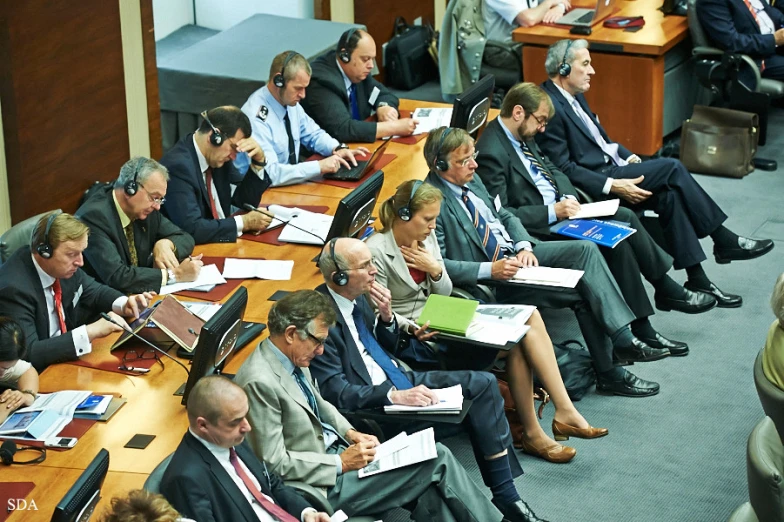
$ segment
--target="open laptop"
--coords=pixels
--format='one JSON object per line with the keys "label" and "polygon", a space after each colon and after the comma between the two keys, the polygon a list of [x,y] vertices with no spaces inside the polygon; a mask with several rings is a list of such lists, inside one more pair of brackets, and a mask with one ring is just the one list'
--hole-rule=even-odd
{"label": "open laptop", "polygon": [[364,161],[357,160],[357,166],[350,168],[341,167],[337,172],[322,175],[324,179],[337,180],[356,181],[362,179],[365,175],[369,173],[374,162],[381,157],[385,148],[389,145],[390,140],[386,139],[383,144],[374,151],[368,160]]}
{"label": "open laptop", "polygon": [[595,9],[591,9],[579,8],[573,9],[555,22],[556,25],[575,26],[583,26],[590,27],[602,21],[612,14],[616,0],[597,0],[597,4]]}

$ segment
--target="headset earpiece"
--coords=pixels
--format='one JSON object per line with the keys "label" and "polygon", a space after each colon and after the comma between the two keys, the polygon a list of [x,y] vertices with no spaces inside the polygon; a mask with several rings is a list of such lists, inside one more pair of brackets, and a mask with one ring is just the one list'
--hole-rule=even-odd
{"label": "headset earpiece", "polygon": [[561,64],[559,66],[558,70],[558,74],[563,77],[569,76],[571,72],[571,65],[566,62],[568,52],[572,44],[573,40],[569,40],[566,46],[562,60]]}
{"label": "headset earpiece", "polygon": [[338,58],[344,63],[349,63],[351,59],[351,52],[348,48],[352,37],[357,30],[357,28],[352,28],[344,32],[339,41],[338,46]]}
{"label": "headset earpiece", "polygon": [[212,129],[212,133],[209,138],[210,143],[215,146],[220,146],[224,141],[224,137],[222,133],[212,124],[207,115],[207,111],[206,110],[201,113],[201,115],[210,127]]}
{"label": "headset earpiece", "polygon": [[51,258],[54,250],[49,240],[49,236],[52,225],[55,219],[61,212],[53,212],[47,219],[43,240],[36,245],[35,249],[38,254],[45,259]]}
{"label": "headset earpiece", "polygon": [[285,71],[286,67],[292,58],[298,54],[293,51],[289,51],[286,56],[281,67],[280,72],[276,73],[273,79],[273,84],[277,87],[281,89],[285,87]]}
{"label": "headset earpiece", "polygon": [[434,164],[435,169],[441,172],[445,172],[449,170],[449,166],[448,162],[441,157],[442,153],[442,149],[445,140],[448,135],[453,129],[449,126],[443,133],[440,139],[436,148],[436,158]]}
{"label": "headset earpiece", "polygon": [[132,178],[127,181],[124,185],[124,190],[127,195],[133,197],[138,191],[138,174],[140,166],[143,160],[141,157],[136,163],[134,170],[134,174]]}
{"label": "headset earpiece", "polygon": [[412,212],[410,206],[412,200],[414,196],[419,188],[423,183],[420,179],[414,182],[408,198],[405,204],[397,209],[397,213],[399,218],[404,221],[410,221],[412,216]]}
{"label": "headset earpiece", "polygon": [[336,243],[339,238],[335,237],[330,240],[329,246],[330,256],[332,261],[335,266],[336,270],[332,275],[332,280],[334,284],[341,287],[347,285],[349,281],[349,272],[339,266],[335,254],[335,247]]}

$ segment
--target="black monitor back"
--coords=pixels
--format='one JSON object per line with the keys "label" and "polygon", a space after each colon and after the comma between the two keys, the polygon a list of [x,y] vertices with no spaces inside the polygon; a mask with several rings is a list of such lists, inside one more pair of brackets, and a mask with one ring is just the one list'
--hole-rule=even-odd
{"label": "black monitor back", "polygon": [[100,491],[109,468],[109,452],[105,449],[101,449],[96,456],[57,505],[51,518],[51,522],[85,522],[89,520],[100,498]]}

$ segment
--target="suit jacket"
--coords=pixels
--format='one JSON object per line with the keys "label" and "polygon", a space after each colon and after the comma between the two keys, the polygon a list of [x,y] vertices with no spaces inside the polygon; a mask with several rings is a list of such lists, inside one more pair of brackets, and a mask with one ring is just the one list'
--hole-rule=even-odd
{"label": "suit jacket", "polygon": [[[182,137],[159,161],[169,170],[170,177],[166,200],[162,210],[165,215],[193,237],[197,244],[221,242],[236,242],[237,236],[236,222],[233,218],[213,219],[211,209],[209,196],[199,164],[193,141],[193,133]],[[241,207],[245,202],[255,206],[260,202],[263,191],[271,184],[268,175],[262,180],[250,170],[246,176],[241,175],[231,162],[227,161],[222,167],[213,170],[213,179],[224,215],[231,216],[231,204]],[[231,184],[238,185],[232,196]]]}
{"label": "suit jacket", "polygon": [[[266,338],[242,365],[234,380],[238,384],[244,388],[248,395],[250,408],[248,417],[253,429],[248,435],[248,441],[258,457],[266,462],[274,472],[291,481],[303,481],[315,487],[325,488],[335,486],[337,478],[336,456],[326,453],[321,425],[295,380],[286,370],[271,349],[271,342]],[[337,432],[343,435],[353,427],[333,406],[323,399],[314,384],[316,402],[322,420],[335,428]],[[301,368],[307,379],[313,382],[308,368]]]}
{"label": "suit jacket", "polygon": [[[536,141],[545,155],[552,161],[555,166],[568,176],[571,182],[594,198],[605,199],[602,190],[608,177],[600,171],[607,165],[604,153],[580,118],[576,115],[566,99],[550,79],[541,85],[549,94],[555,107],[555,115],[548,123],[545,133],[537,133]],[[585,112],[589,115],[598,128],[602,136],[608,143],[612,142],[590,109],[583,95],[579,93],[576,98]],[[619,143],[618,155],[624,160],[633,154]]]}
{"label": "suit jacket", "polygon": [[148,215],[145,220],[133,220],[134,242],[139,266],[135,267],[131,265],[129,246],[112,195],[113,187],[108,186],[99,188],[79,209],[75,215],[91,228],[88,246],[84,253],[86,271],[101,282],[124,293],[133,294],[151,290],[158,292],[161,286],[162,278],[161,269],[153,267],[153,247],[157,241],[164,238],[172,241],[176,248],[176,256],[180,262],[190,255],[194,246],[194,239],[175,225],[157,210]]}
{"label": "suit jacket", "polygon": [[[696,12],[700,24],[711,40],[714,45],[728,52],[746,54],[756,61],[759,66],[763,58],[776,54],[776,47],[774,35],[770,34],[765,35],[761,34],[759,25],[755,20],[751,12],[743,0],[696,0]],[[764,12],[771,18],[776,30],[784,26],[784,15],[778,9],[771,7],[767,1],[763,1]]]}
{"label": "suit jacket", "polygon": [[27,347],[27,359],[40,372],[51,364],[77,359],[73,338],[72,330],[94,319],[98,313],[110,311],[113,303],[122,293],[99,283],[80,269],[68,279],[61,279],[62,303],[67,331],[64,335],[49,338],[49,319],[44,292],[29,247],[22,247],[15,252],[7,262],[0,266],[0,316],[10,316],[19,323],[25,335]]}
{"label": "suit jacket", "polygon": [[[178,512],[184,516],[200,522],[258,522],[258,517],[250,504],[229,475],[211,452],[189,432],[186,433],[174,454],[161,480],[160,491]],[[254,455],[246,441],[234,448],[240,459],[258,480],[263,493],[273,498],[275,503],[299,520],[302,511],[311,505],[292,488],[285,485],[278,475],[268,473],[265,465]]]}
{"label": "suit jacket", "polygon": [[[450,189],[435,172],[430,172],[424,180],[440,189],[443,195],[440,214],[436,224],[436,235],[447,271],[455,285],[470,287],[477,284],[480,263],[490,261],[476,229],[467,214],[463,203],[454,196]],[[500,220],[512,240],[513,245],[523,241],[528,241],[534,246],[536,242],[517,217],[504,207],[496,210],[493,200],[479,177],[475,176],[466,186],[489,207],[495,217]]]}
{"label": "suit jacket", "polygon": [[[501,205],[517,216],[530,232],[538,236],[546,237],[550,235],[548,209],[540,192],[529,172],[519,157],[515,147],[509,140],[502,127],[501,120],[497,118],[488,124],[476,146],[480,152],[477,158],[478,167],[476,172],[482,180],[491,196],[500,198]],[[576,196],[576,190],[566,175],[561,172],[541,151],[532,138],[526,143],[534,156],[553,178],[560,194]]]}
{"label": "suit jacket", "polygon": [[[311,81],[307,89],[307,97],[300,102],[308,114],[330,135],[343,142],[374,142],[376,138],[376,122],[365,121],[378,106],[379,102],[385,102],[396,109],[400,101],[382,84],[369,75],[365,80],[355,84],[360,120],[353,120],[348,96],[344,80],[336,60],[335,52],[331,51],[317,58],[312,64],[312,72]],[[370,99],[375,87],[379,91],[375,100],[370,104]]]}

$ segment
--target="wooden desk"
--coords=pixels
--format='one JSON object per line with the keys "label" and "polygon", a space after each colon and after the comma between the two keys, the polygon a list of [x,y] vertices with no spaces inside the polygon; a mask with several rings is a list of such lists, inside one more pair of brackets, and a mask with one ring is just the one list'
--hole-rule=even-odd
{"label": "wooden desk", "polygon": [[[637,32],[606,28],[599,24],[593,27],[593,33],[585,38],[589,41],[593,66],[596,71],[586,96],[592,110],[600,116],[603,125],[612,139],[622,144],[634,152],[645,155],[653,155],[662,145],[664,109],[665,75],[665,55],[688,36],[688,19],[682,16],[665,16],[658,10],[662,0],[624,0],[619,2],[620,9],[616,16],[644,16],[645,26]],[[523,42],[523,79],[540,84],[548,78],[544,68],[547,47],[559,40],[578,37],[569,33],[569,29],[552,25],[541,25],[530,28],[518,28],[513,31],[514,41]]]}

